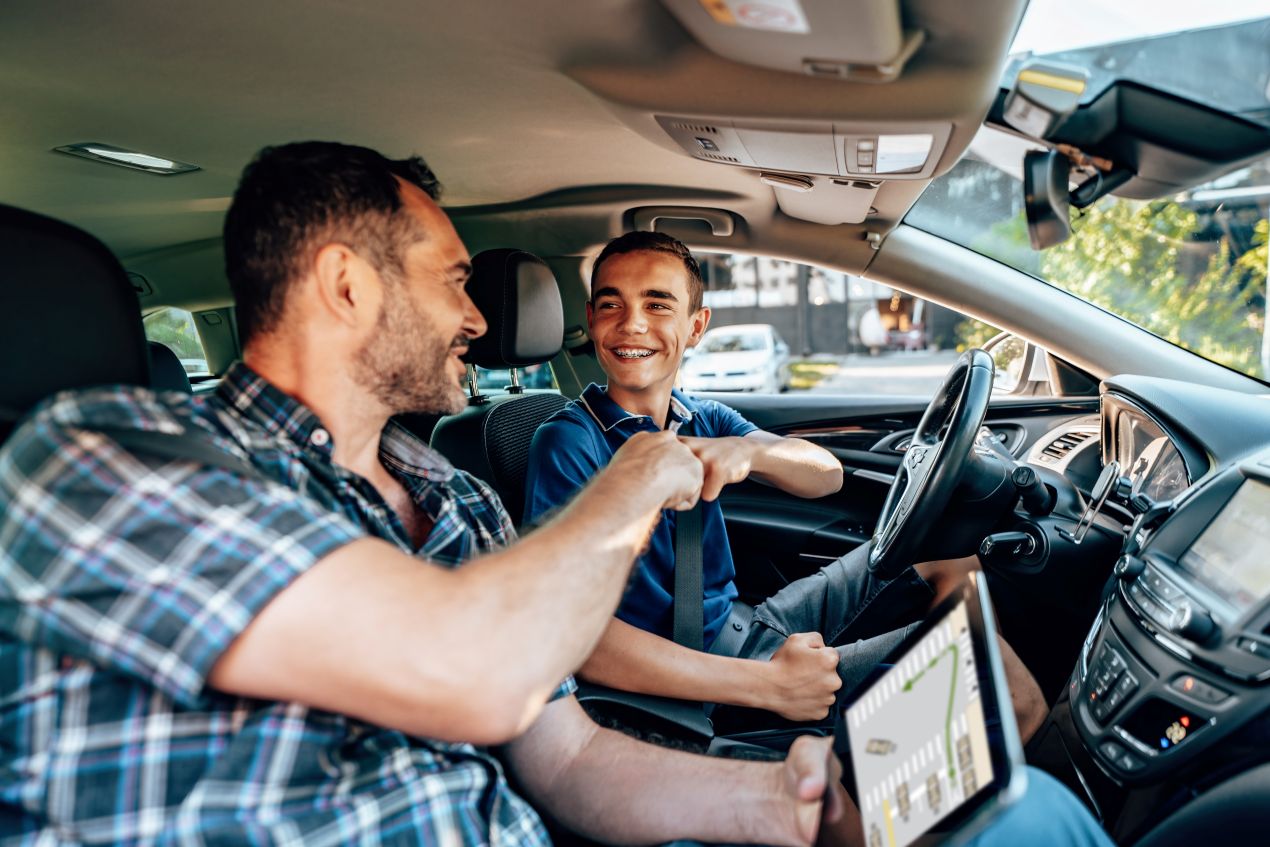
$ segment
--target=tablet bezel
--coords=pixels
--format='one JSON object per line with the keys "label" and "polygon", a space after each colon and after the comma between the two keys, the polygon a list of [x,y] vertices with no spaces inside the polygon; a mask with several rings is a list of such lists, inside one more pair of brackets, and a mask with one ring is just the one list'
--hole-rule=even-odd
{"label": "tablet bezel", "polygon": [[960,603],[965,603],[987,734],[993,778],[979,788],[973,796],[932,825],[914,844],[929,844],[946,839],[961,841],[974,835],[994,816],[1022,795],[1026,787],[1026,773],[1021,742],[1005,675],[1004,666],[996,636],[997,631],[985,579],[981,573],[974,573],[937,605],[914,631],[887,656],[880,667],[861,683],[844,702],[838,716],[835,748],[844,761],[844,783],[858,807],[859,797],[855,784],[855,768],[849,741],[846,717],[851,707],[871,690],[874,684],[945,618]]}

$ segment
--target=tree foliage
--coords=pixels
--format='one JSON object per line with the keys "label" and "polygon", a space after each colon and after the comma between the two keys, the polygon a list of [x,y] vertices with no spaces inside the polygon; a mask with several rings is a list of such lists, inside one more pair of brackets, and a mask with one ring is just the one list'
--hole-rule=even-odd
{"label": "tree foliage", "polygon": [[[1200,237],[1216,225],[1200,213],[1170,200],[1142,202],[1110,198],[1087,210],[1073,222],[1073,234],[1067,241],[1039,254],[1037,271],[1043,279],[1191,351],[1246,373],[1263,376],[1260,354],[1264,326],[1267,272],[1267,221],[1263,218],[1256,223],[1250,245],[1240,252],[1227,231],[1215,238]],[[1025,243],[1026,227],[1021,215],[992,228],[976,247],[987,250]],[[958,338],[967,346],[985,341],[983,325],[975,322],[963,326]]]}
{"label": "tree foliage", "polygon": [[174,351],[179,358],[204,358],[204,353],[194,325],[192,316],[187,312],[172,308],[165,308],[146,317],[144,322],[146,338],[164,344]]}

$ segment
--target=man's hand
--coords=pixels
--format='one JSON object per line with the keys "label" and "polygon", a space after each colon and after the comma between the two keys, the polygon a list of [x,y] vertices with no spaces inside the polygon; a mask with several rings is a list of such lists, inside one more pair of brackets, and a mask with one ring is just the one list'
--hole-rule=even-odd
{"label": "man's hand", "polygon": [[703,465],[680,439],[668,432],[649,433],[641,432],[628,439],[615,454],[609,465],[608,472],[630,478],[633,491],[650,492],[664,497],[661,507],[683,511],[691,509],[700,497],[703,482]]}
{"label": "man's hand", "polygon": [[835,700],[835,693],[842,685],[838,670],[839,656],[837,650],[826,646],[820,633],[799,633],[790,636],[772,656],[766,667],[769,687],[763,707],[791,720],[802,721],[824,719]]}
{"label": "man's hand", "polygon": [[[794,742],[777,777],[781,783],[777,794],[785,800],[785,806],[789,813],[784,822],[791,836],[783,842],[806,845],[817,843],[822,815],[822,808],[827,794],[829,806],[823,809],[824,823],[836,823],[842,818],[845,808],[844,793],[839,783],[843,769],[836,756],[832,754],[832,737],[802,736]],[[827,786],[832,786],[832,790],[826,792]]]}
{"label": "man's hand", "polygon": [[722,489],[726,485],[742,481],[748,477],[753,469],[753,463],[756,452],[761,446],[761,442],[741,437],[729,437],[707,438],[683,436],[678,439],[696,456],[705,471],[701,494],[702,500],[711,501],[717,499]]}

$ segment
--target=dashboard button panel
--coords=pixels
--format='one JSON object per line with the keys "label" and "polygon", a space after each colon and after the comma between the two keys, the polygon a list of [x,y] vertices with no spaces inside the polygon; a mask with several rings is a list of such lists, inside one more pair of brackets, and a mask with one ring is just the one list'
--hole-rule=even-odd
{"label": "dashboard button panel", "polygon": [[1190,674],[1176,676],[1168,685],[1172,689],[1201,702],[1212,704],[1218,704],[1228,699],[1231,695],[1224,690],[1201,680]]}
{"label": "dashboard button panel", "polygon": [[1099,651],[1092,665],[1088,680],[1088,700],[1091,713],[1099,723],[1105,723],[1138,688],[1137,678],[1127,670],[1124,659],[1116,649],[1104,644]]}

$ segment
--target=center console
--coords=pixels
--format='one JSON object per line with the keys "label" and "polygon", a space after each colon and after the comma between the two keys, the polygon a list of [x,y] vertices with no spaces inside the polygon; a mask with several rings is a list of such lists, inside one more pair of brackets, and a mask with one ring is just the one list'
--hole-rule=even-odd
{"label": "center console", "polygon": [[1123,556],[1116,566],[1117,580],[1085,642],[1068,691],[1074,726],[1086,751],[1105,775],[1124,787],[1166,781],[1208,753],[1270,707],[1270,579],[1270,454],[1269,450],[1190,488],[1178,501],[1173,512],[1134,553]]}

